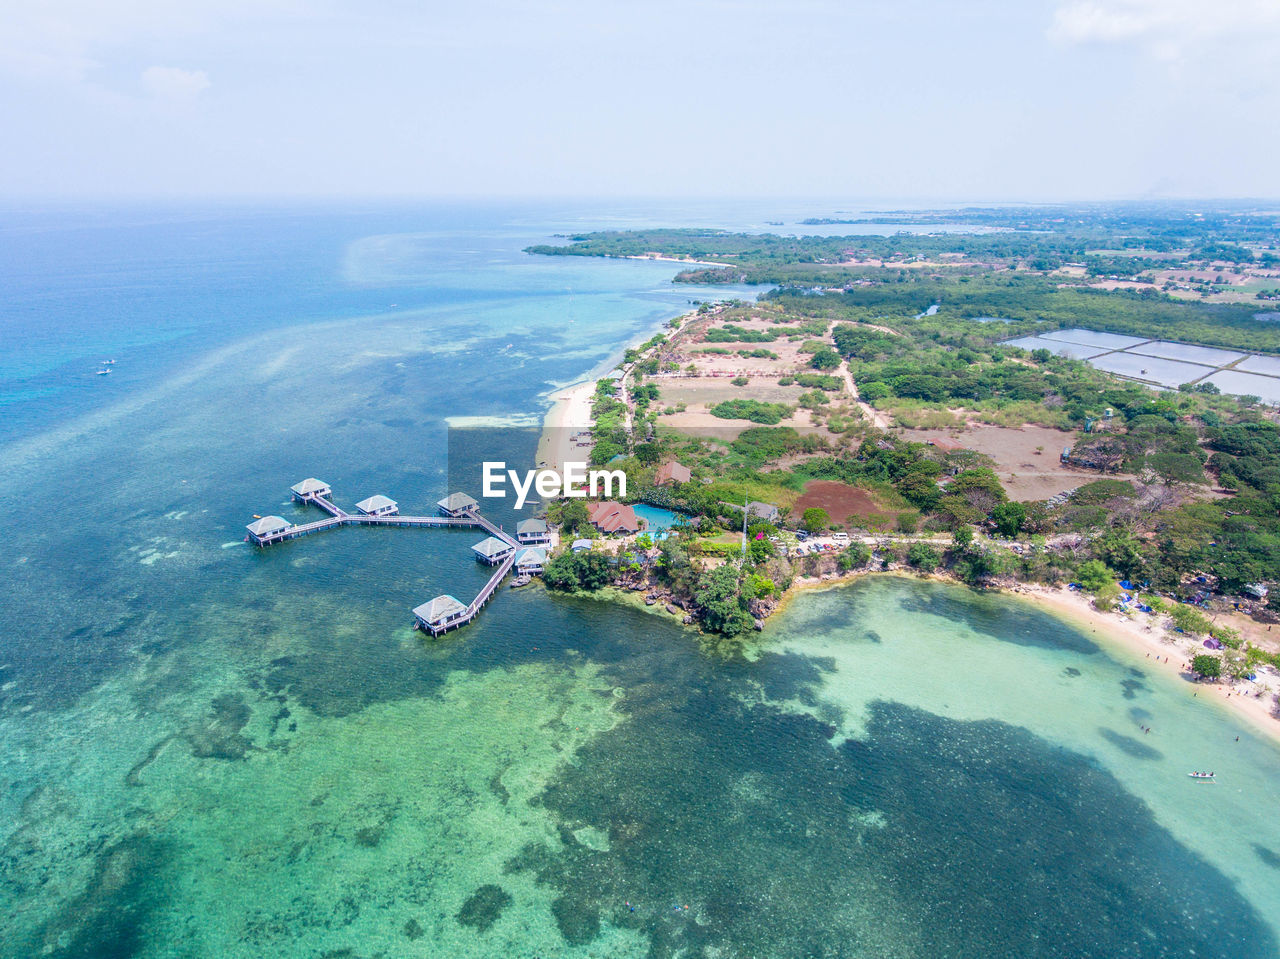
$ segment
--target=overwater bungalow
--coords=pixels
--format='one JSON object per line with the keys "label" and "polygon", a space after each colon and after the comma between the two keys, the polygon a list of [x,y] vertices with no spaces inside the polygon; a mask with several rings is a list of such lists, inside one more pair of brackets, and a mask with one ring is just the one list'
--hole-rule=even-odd
{"label": "overwater bungalow", "polygon": [[542,572],[546,562],[546,550],[534,547],[527,547],[518,551],[515,556],[515,568],[518,575],[530,575]]}
{"label": "overwater bungalow", "polygon": [[548,525],[545,520],[533,518],[521,521],[517,525],[517,539],[521,544],[536,545],[547,545],[551,542]]}
{"label": "overwater bungalow", "polygon": [[293,525],[281,517],[273,515],[268,515],[247,526],[249,534],[255,543],[262,545],[263,541],[290,528]]}
{"label": "overwater bungalow", "polygon": [[290,488],[295,499],[302,501],[315,496],[327,497],[331,495],[331,487],[326,483],[313,477],[306,479]]}
{"label": "overwater bungalow", "polygon": [[466,606],[453,596],[446,594],[437,597],[417,607],[413,611],[416,626],[435,635],[439,634],[466,621],[468,613]]}
{"label": "overwater bungalow", "polygon": [[378,494],[356,503],[356,509],[364,515],[379,516],[394,515],[398,513],[398,503],[383,495]]}
{"label": "overwater bungalow", "polygon": [[442,515],[450,517],[460,517],[473,510],[477,509],[479,504],[473,497],[461,492],[454,492],[438,502],[439,511]]}
{"label": "overwater bungalow", "polygon": [[492,566],[500,563],[513,553],[514,547],[510,544],[491,536],[476,544],[472,548],[476,555],[478,560]]}

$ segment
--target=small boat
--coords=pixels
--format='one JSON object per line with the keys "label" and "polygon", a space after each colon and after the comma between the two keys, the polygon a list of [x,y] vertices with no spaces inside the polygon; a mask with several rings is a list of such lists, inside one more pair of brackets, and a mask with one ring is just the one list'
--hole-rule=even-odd
{"label": "small boat", "polygon": [[1192,772],[1187,775],[1193,779],[1213,781],[1215,774],[1212,772]]}
{"label": "small boat", "polygon": [[103,375],[108,375],[112,373],[112,368],[102,368],[96,371],[96,375],[102,376]]}

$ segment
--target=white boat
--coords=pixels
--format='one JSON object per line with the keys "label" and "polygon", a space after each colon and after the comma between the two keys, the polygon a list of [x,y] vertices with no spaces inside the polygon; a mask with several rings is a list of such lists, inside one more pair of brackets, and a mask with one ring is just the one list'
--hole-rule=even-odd
{"label": "white boat", "polygon": [[110,368],[103,368],[96,371],[96,375],[107,375],[113,372]]}
{"label": "white boat", "polygon": [[1214,781],[1214,772],[1192,772],[1187,775],[1194,779]]}

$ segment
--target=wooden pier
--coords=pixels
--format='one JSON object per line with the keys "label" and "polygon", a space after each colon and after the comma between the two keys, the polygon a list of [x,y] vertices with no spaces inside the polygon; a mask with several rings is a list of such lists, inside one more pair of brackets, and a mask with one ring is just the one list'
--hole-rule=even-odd
{"label": "wooden pier", "polygon": [[[415,609],[415,626],[436,636],[471,622],[514,568],[517,550],[521,544],[512,536],[479,513],[478,504],[451,511],[449,515],[402,515],[392,512],[380,514],[348,513],[330,501],[331,491],[327,484],[310,477],[292,488],[293,498],[299,502],[314,505],[329,514],[327,518],[304,524],[291,524],[277,515],[265,517],[249,525],[246,540],[262,548],[317,532],[348,525],[459,528],[479,528],[512,548],[513,552],[502,560],[478,595],[463,608],[451,596],[442,596]],[[445,611],[435,620],[427,611],[434,607]]]}

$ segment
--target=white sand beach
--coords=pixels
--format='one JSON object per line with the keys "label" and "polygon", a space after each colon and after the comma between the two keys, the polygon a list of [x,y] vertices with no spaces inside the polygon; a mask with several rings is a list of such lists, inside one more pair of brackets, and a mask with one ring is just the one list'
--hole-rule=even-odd
{"label": "white sand beach", "polygon": [[553,405],[544,418],[542,435],[539,441],[536,458],[538,465],[560,470],[567,460],[586,460],[590,448],[574,446],[573,434],[582,430],[589,430],[592,426],[591,406],[596,384],[594,380],[588,380],[570,386],[552,395]]}

